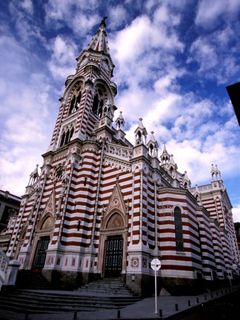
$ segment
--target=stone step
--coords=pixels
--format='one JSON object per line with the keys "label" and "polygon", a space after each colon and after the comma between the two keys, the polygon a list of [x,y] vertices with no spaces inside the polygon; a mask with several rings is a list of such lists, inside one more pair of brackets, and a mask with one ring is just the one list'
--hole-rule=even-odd
{"label": "stone step", "polygon": [[127,289],[123,283],[120,278],[103,278],[105,279],[98,280],[90,283],[78,289],[79,292],[83,294],[85,293],[88,294],[92,293],[93,295],[100,294],[98,295],[103,294],[107,296],[112,296],[116,295],[121,296],[131,297],[133,296],[131,292]]}
{"label": "stone step", "polygon": [[[0,298],[0,310],[10,310],[18,312],[51,313],[73,311],[84,311],[86,312],[104,309],[119,309],[130,304],[137,302],[138,298],[133,296],[129,290],[127,289],[119,278],[107,278],[93,282],[92,282],[74,291],[37,290],[35,289],[17,289],[13,292],[1,293]],[[39,285],[43,284],[43,288],[46,285],[45,280],[41,275],[28,272],[26,275],[26,279],[31,279],[35,278]],[[22,283],[24,278],[22,273]]]}
{"label": "stone step", "polygon": [[0,310],[9,310],[21,312],[50,313],[56,312],[75,311],[95,311],[101,309],[118,309],[132,303],[135,303],[138,299],[135,297],[113,297],[85,296],[77,295],[73,293],[65,292],[50,292],[38,290],[33,291],[29,290],[17,290],[10,293],[0,295]]}
{"label": "stone step", "polygon": [[[40,301],[45,302],[52,301],[60,303],[63,301],[66,303],[68,303],[77,302],[75,303],[81,302],[85,303],[89,301],[89,295],[87,296],[81,295],[74,292],[68,293],[70,292],[62,292],[57,294],[53,291],[45,292],[47,291],[40,291],[22,290],[18,290],[13,293],[9,296],[21,300],[25,300],[29,302],[30,298],[32,302],[35,301],[39,302]],[[121,303],[125,303],[132,300],[134,301],[138,299],[136,297],[122,296],[123,297],[115,296],[103,296],[99,297],[91,296],[91,300],[96,300],[96,302],[100,301],[102,302],[106,302],[110,301],[116,303],[120,302]]]}

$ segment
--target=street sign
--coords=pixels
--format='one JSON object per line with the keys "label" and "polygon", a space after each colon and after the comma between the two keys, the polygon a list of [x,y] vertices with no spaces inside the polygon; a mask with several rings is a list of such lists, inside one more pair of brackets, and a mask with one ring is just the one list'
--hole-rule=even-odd
{"label": "street sign", "polygon": [[161,263],[159,259],[158,258],[154,258],[151,262],[151,267],[154,271],[155,285],[155,314],[159,313],[158,312],[157,294],[157,272],[161,267]]}
{"label": "street sign", "polygon": [[159,259],[155,258],[151,261],[151,267],[154,271],[158,271],[161,267],[161,263]]}

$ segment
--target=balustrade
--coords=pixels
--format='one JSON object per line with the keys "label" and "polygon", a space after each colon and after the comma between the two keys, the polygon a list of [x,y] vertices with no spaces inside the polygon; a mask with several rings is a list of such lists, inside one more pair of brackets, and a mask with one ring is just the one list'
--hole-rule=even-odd
{"label": "balustrade", "polygon": [[20,264],[17,260],[13,260],[9,261],[9,259],[4,252],[0,249],[0,292],[1,290],[2,285],[6,285],[11,286],[15,285],[17,274]]}

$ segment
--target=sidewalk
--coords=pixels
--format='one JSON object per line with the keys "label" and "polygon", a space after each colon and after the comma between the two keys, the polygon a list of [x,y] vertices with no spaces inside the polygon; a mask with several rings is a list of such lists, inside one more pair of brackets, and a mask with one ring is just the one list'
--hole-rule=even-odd
{"label": "sidewalk", "polygon": [[104,320],[123,319],[128,320],[161,319],[165,319],[175,314],[226,295],[238,289],[238,286],[233,288],[227,288],[212,292],[194,296],[158,296],[158,306],[159,314],[154,314],[155,306],[155,301],[153,297],[143,299],[134,304],[130,305],[119,310],[114,309],[110,310],[102,310],[91,312],[69,312],[50,314],[30,314],[28,315],[5,311],[1,320]]}
{"label": "sidewalk", "polygon": [[[211,293],[194,296],[162,296],[158,297],[158,310],[161,311],[157,314],[154,313],[155,307],[155,302],[154,297],[146,298],[132,305],[130,305],[120,310],[120,319],[142,319],[159,319],[161,314],[162,319],[166,318],[177,313],[206,302],[220,297],[225,295],[237,289],[228,290],[224,290],[226,289],[217,291]],[[104,319],[117,319],[117,310],[113,310],[109,311],[98,311],[94,313],[87,313],[79,312],[77,319],[95,320]]]}

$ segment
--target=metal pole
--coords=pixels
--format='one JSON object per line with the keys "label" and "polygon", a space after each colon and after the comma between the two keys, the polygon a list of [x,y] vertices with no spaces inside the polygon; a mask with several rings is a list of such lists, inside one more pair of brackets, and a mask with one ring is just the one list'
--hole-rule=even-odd
{"label": "metal pole", "polygon": [[155,269],[154,273],[155,271],[155,314],[158,314],[157,297],[157,270]]}

